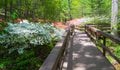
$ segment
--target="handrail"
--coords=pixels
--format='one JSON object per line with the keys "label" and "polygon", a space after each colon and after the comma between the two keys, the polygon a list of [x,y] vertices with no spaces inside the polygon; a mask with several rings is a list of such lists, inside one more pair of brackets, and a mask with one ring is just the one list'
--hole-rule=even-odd
{"label": "handrail", "polygon": [[98,32],[102,33],[100,34],[110,39],[116,43],[120,45],[120,38],[114,36],[105,32],[101,31]]}
{"label": "handrail", "polygon": [[66,50],[67,47],[69,42],[70,36],[72,32],[73,29],[73,25],[72,27],[70,26],[63,36],[63,38],[59,41],[57,43],[46,59],[42,65],[39,70],[57,70],[61,69],[62,64],[61,66],[63,60],[65,60],[63,58],[66,54],[67,51]]}
{"label": "handrail", "polygon": [[99,29],[106,32],[110,32],[111,29],[110,24],[86,24],[88,25]]}
{"label": "handrail", "polygon": [[110,34],[100,30],[96,28],[89,25],[85,25],[85,31],[91,38],[95,40],[95,42],[96,42],[100,41],[98,40],[102,38],[103,42],[101,44],[100,42],[98,43],[102,48],[104,57],[105,55],[106,57],[106,53],[107,51],[110,55],[111,56],[119,63],[120,63],[120,60],[107,48],[106,43],[106,38],[110,39],[111,41],[115,42],[115,43],[120,45],[120,38],[114,36]]}

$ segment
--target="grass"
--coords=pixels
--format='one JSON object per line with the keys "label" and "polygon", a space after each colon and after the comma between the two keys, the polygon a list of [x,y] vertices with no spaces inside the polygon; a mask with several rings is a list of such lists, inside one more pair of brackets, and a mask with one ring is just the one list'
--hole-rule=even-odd
{"label": "grass", "polygon": [[[108,39],[106,39],[106,45],[113,54],[118,58],[119,58],[120,61],[120,45],[117,44]],[[109,63],[113,63],[111,64],[117,69],[115,70],[120,70],[120,64],[113,58],[108,54],[110,53],[106,53],[106,58],[111,62]],[[97,45],[100,50],[101,52],[102,50],[101,45],[100,47],[97,41]],[[99,40],[99,43],[103,41],[101,40]]]}

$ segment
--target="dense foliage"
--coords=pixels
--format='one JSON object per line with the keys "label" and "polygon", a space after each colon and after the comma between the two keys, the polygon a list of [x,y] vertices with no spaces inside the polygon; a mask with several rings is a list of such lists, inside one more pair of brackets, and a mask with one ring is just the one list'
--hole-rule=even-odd
{"label": "dense foliage", "polygon": [[[20,18],[29,18],[27,19],[34,18],[41,18],[47,20],[48,20],[65,21],[70,19],[70,14],[72,18],[77,18],[85,16],[103,15],[110,16],[111,6],[111,1],[107,0],[51,0],[53,1],[45,0],[23,0],[25,1],[19,0],[1,0],[0,3],[1,7],[0,5],[0,15],[6,15],[6,18],[10,17],[10,19],[13,15],[14,14],[18,14],[16,15]],[[4,11],[5,9],[5,13]]]}
{"label": "dense foliage", "polygon": [[[0,0],[0,56],[2,56],[0,59],[0,68],[3,70],[31,70],[31,69],[35,70],[42,64],[40,64],[45,58],[52,48],[52,47],[55,43],[55,41],[62,37],[63,32],[64,34],[64,30],[66,27],[65,25],[61,24],[62,22],[66,23],[65,22],[75,18],[81,18],[85,17],[85,22],[82,23],[87,24],[96,24],[100,25],[107,24],[107,26],[110,25],[111,21],[111,17],[112,13],[111,12],[112,6],[114,6],[120,3],[120,1],[116,2],[118,3],[111,2],[116,0]],[[115,26],[114,20],[112,26],[111,24],[111,29],[109,32],[110,34],[111,30],[112,30],[118,34],[115,35],[120,37],[120,22],[119,17],[120,19],[120,14],[116,15],[118,16],[113,16],[113,20],[115,17],[119,19],[118,20],[116,19],[117,22]],[[111,45],[116,46],[114,49],[115,51],[113,52],[116,56],[120,58],[119,56],[120,47],[119,49],[118,45],[112,45],[115,43],[109,45],[113,46]],[[19,22],[24,20],[22,19],[26,19],[33,22],[38,22],[38,23],[26,23],[16,24],[16,22]],[[48,22],[52,22],[55,23],[56,21],[59,22],[57,21],[61,22],[59,23],[54,25],[59,28],[52,27],[54,26],[53,25],[48,23]],[[98,28],[102,30],[103,27],[97,26]],[[45,22],[48,24],[43,24],[39,23],[40,22],[45,23]],[[113,11],[117,11],[116,8],[114,8]],[[113,12],[113,15],[118,14]],[[11,22],[13,23],[8,23],[7,25],[7,22]],[[120,12],[120,10],[118,10],[119,14]],[[62,29],[58,29],[60,28],[64,28]]]}
{"label": "dense foliage", "polygon": [[[53,47],[56,41],[58,41],[62,36],[65,30],[56,28],[51,24],[32,23],[22,23],[16,24],[8,23],[8,27],[6,27],[0,36],[0,56],[2,56],[2,58],[0,58],[0,69],[9,70],[19,70],[23,69],[27,70],[31,69],[30,70],[34,69],[32,70],[37,70],[40,66],[49,53]],[[30,63],[30,67],[29,65]]]}
{"label": "dense foliage", "polygon": [[88,24],[104,24],[102,25],[106,24],[109,24],[110,26],[110,18],[109,17],[101,16],[97,16],[93,17],[85,18],[85,21],[81,23]]}

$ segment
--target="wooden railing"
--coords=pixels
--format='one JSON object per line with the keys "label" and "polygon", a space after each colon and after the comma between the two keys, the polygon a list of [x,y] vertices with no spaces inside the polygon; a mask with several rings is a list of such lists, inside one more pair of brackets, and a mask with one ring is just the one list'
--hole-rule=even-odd
{"label": "wooden railing", "polygon": [[57,43],[51,52],[46,59],[42,65],[39,70],[61,70],[64,58],[67,52],[66,48],[68,47],[71,34],[73,32],[74,28],[74,26],[70,26],[66,31],[64,35],[63,34],[63,38],[59,41]]}
{"label": "wooden railing", "polygon": [[[114,36],[110,34],[100,30],[96,28],[89,25],[85,25],[85,31],[95,42],[96,43],[100,45],[102,47],[103,55],[106,56],[106,53],[107,51],[110,55],[111,56],[119,63],[120,63],[120,61],[110,50],[106,45],[106,38],[110,40],[115,43],[120,45],[120,38]],[[102,42],[98,41],[102,39]]]}
{"label": "wooden railing", "polygon": [[96,28],[106,32],[110,32],[111,30],[110,24],[86,24]]}

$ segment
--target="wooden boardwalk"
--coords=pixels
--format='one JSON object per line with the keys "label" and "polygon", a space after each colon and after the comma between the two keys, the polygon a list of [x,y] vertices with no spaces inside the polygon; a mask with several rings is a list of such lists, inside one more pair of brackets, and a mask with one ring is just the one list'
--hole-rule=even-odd
{"label": "wooden boardwalk", "polygon": [[68,52],[66,58],[65,56],[65,61],[64,61],[62,70],[115,70],[115,69],[109,62],[102,54],[97,48],[93,42],[92,44],[92,42],[85,32],[83,32],[75,30],[75,33],[73,37],[71,37],[71,42],[68,48]]}

